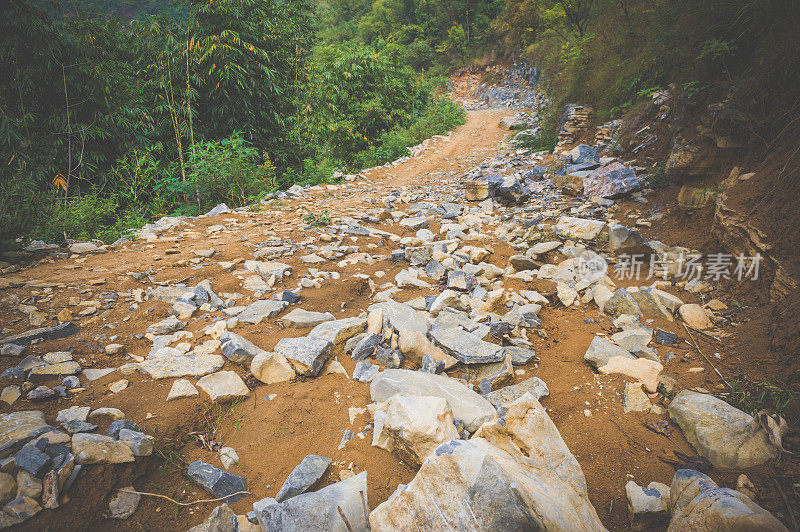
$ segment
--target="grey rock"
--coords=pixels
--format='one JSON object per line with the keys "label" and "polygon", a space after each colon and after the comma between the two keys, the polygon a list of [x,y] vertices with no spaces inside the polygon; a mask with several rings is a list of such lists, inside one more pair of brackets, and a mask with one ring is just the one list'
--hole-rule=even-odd
{"label": "grey rock", "polygon": [[400,226],[412,231],[416,231],[424,228],[428,228],[430,224],[427,218],[423,217],[408,217],[410,218],[405,218],[399,222]]}
{"label": "grey rock", "polygon": [[599,155],[597,151],[594,147],[584,144],[580,144],[568,153],[573,164],[580,164],[588,162],[594,162],[599,161]]}
{"label": "grey rock", "polygon": [[321,338],[309,336],[310,337],[290,338],[285,338],[279,341],[275,348],[275,352],[279,353],[285,357],[299,374],[310,376],[314,376],[318,375],[324,364],[332,354],[333,344],[329,341]]}
{"label": "grey rock", "polygon": [[237,316],[239,321],[252,324],[259,324],[264,318],[272,318],[278,315],[287,305],[286,301],[266,300],[257,300],[251,304],[241,313]]}
{"label": "grey rock", "polygon": [[450,327],[438,326],[431,329],[430,338],[447,353],[463,363],[468,364],[498,362],[504,359],[503,348],[498,345],[483,341],[476,336],[457,327]]}
{"label": "grey rock", "polygon": [[406,328],[426,334],[430,326],[425,314],[412,308],[407,304],[389,301],[369,306],[368,311],[371,312],[378,310],[382,311],[385,320],[387,320],[390,327],[396,332]]}
{"label": "grey rock", "polygon": [[9,344],[15,344],[21,346],[26,346],[35,340],[53,340],[62,339],[80,332],[78,328],[73,322],[66,322],[56,326],[34,329],[15,335],[9,336],[0,340],[0,344],[4,345]]}
{"label": "grey rock", "polygon": [[27,394],[27,398],[31,401],[37,402],[38,401],[42,401],[53,398],[56,394],[52,389],[46,386],[38,386],[32,390]]}
{"label": "grey rock", "polygon": [[641,189],[641,184],[633,169],[627,167],[616,161],[592,171],[589,176],[585,177],[583,181],[584,195],[589,198],[593,197],[612,198],[616,198]]}
{"label": "grey rock", "polygon": [[445,267],[439,262],[434,260],[430,260],[426,265],[425,270],[427,276],[435,280],[439,281],[446,275],[447,271]]}
{"label": "grey rock", "polygon": [[111,517],[117,519],[126,519],[133,515],[138,508],[142,496],[137,493],[132,493],[134,490],[133,486],[129,486],[118,491],[109,503],[109,508]]}
{"label": "grey rock", "polygon": [[25,346],[12,343],[8,343],[0,345],[0,357],[21,357],[25,350]]}
{"label": "grey rock", "polygon": [[629,351],[613,343],[609,340],[599,336],[595,336],[592,341],[589,347],[584,355],[584,359],[597,369],[607,364],[609,360],[613,357],[619,356],[624,358],[635,359],[636,357],[632,355]]}
{"label": "grey rock", "polygon": [[170,316],[157,323],[150,325],[147,329],[147,333],[154,335],[170,335],[185,327],[185,323],[174,316]]}
{"label": "grey rock", "polygon": [[537,356],[534,350],[519,346],[510,346],[503,348],[503,356],[510,356],[512,364],[516,366],[529,364],[532,361],[537,360]]}
{"label": "grey rock", "polygon": [[447,288],[461,292],[469,291],[472,287],[473,283],[472,278],[462,271],[453,271],[448,274],[447,284]]}
{"label": "grey rock", "polygon": [[711,395],[686,390],[682,390],[670,403],[668,410],[671,419],[680,427],[689,443],[695,448],[700,455],[706,457],[716,468],[741,469],[758,466],[778,457],[778,449],[771,444],[767,433],[762,427],[754,428],[752,416]]}
{"label": "grey rock", "polygon": [[531,377],[517,384],[505,387],[495,391],[486,394],[485,397],[493,406],[498,407],[513,402],[524,395],[525,393],[529,393],[534,396],[538,400],[549,395],[549,390],[545,382],[537,377]]}
{"label": "grey rock", "polygon": [[404,358],[403,353],[398,349],[392,350],[379,347],[376,352],[376,360],[385,367],[393,369],[398,368],[402,365]]}
{"label": "grey rock", "polygon": [[422,358],[422,362],[420,370],[421,371],[434,374],[439,374],[443,372],[445,368],[445,364],[444,361],[436,361],[432,356],[428,354],[424,354]]}
{"label": "grey rock", "polygon": [[265,354],[267,352],[244,338],[236,334],[229,331],[224,331],[220,337],[221,347],[221,351],[224,356],[233,362],[239,364],[244,365],[248,367],[257,354]]}
{"label": "grey rock", "polygon": [[70,434],[74,434],[84,432],[91,432],[97,429],[97,425],[88,422],[74,419],[63,422],[60,426]]}
{"label": "grey rock", "polygon": [[276,502],[282,502],[305,492],[322,477],[332,461],[330,458],[316,455],[307,455],[300,464],[295,467],[284,482],[275,498]]}
{"label": "grey rock", "polygon": [[35,477],[41,477],[48,469],[51,463],[51,457],[36,446],[30,443],[23,446],[17,453],[14,460],[16,466],[28,472]]}
{"label": "grey rock", "polygon": [[324,530],[334,532],[365,532],[369,530],[368,517],[369,509],[365,499],[367,490],[367,473],[365,471],[357,475],[314,492],[298,495],[282,502],[269,497],[253,504],[261,530],[280,530],[284,532],[305,532],[311,530]]}
{"label": "grey rock", "polygon": [[366,336],[356,345],[351,354],[351,359],[359,361],[364,360],[373,354],[380,341],[380,339],[377,334],[372,333]]}
{"label": "grey rock", "polygon": [[348,339],[363,332],[366,327],[366,319],[358,317],[351,317],[322,323],[318,325],[309,333],[309,337],[311,337],[323,339],[333,344],[335,350],[341,350]]}
{"label": "grey rock", "polygon": [[670,487],[670,506],[672,517],[667,532],[690,532],[743,531],[789,532],[787,528],[771,514],[740,492],[727,488],[721,488],[709,477],[695,470],[681,469],[676,472]]}
{"label": "grey rock", "polygon": [[224,366],[225,358],[219,355],[205,355],[201,356],[193,355],[177,355],[150,359],[139,364],[139,369],[154,379],[175,378],[193,376],[197,377],[218,371]]}
{"label": "grey rock", "polygon": [[655,339],[656,343],[663,345],[672,345],[678,342],[678,334],[667,331],[665,331],[659,328],[656,330]]}
{"label": "grey rock", "polygon": [[143,456],[150,456],[153,452],[154,448],[153,439],[141,432],[125,428],[119,431],[118,437],[119,441],[126,443],[130,448],[134,456],[140,457]]}
{"label": "grey rock", "polygon": [[246,478],[217,468],[200,460],[197,460],[189,465],[187,474],[197,483],[210,491],[218,498],[224,498],[226,503],[233,503],[246,496],[245,494],[239,492],[247,491]]}
{"label": "grey rock", "polygon": [[138,432],[142,432],[142,430],[136,423],[131,420],[125,419],[115,420],[110,424],[107,434],[111,438],[118,439],[121,430],[126,429]]}
{"label": "grey rock", "polygon": [[603,308],[604,312],[612,316],[613,318],[617,318],[623,314],[629,314],[640,318],[643,315],[637,303],[625,288],[618,288],[612,295],[605,304]]}
{"label": "grey rock", "polygon": [[380,370],[379,365],[374,365],[364,361],[359,361],[356,365],[353,372],[353,379],[360,382],[365,383],[371,382],[376,377]]}
{"label": "grey rock", "polygon": [[214,509],[206,520],[202,523],[188,530],[188,532],[239,532],[240,530],[236,514],[227,504],[222,504]]}
{"label": "grey rock", "polygon": [[609,227],[609,242],[611,251],[616,254],[639,255],[643,255],[642,259],[651,255],[653,251],[647,241],[638,231],[631,229],[619,224],[616,224]]}
{"label": "grey rock", "polygon": [[301,328],[312,328],[324,322],[336,320],[332,313],[324,312],[326,313],[303,310],[305,309],[296,308],[278,320],[279,323],[287,327]]}
{"label": "grey rock", "polygon": [[455,420],[461,420],[469,431],[473,432],[485,421],[494,419],[496,412],[489,402],[461,382],[446,376],[423,372],[399,369],[387,369],[378,375],[372,382],[370,386],[370,397],[375,402],[384,402],[394,395],[398,394],[413,395],[426,395],[440,397],[446,400],[452,411]]}

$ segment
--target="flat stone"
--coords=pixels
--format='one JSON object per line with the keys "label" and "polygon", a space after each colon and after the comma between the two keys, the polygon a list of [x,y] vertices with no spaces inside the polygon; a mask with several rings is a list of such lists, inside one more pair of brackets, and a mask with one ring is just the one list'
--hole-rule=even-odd
{"label": "flat stone", "polygon": [[398,332],[402,329],[408,329],[427,334],[430,325],[425,315],[421,312],[414,309],[409,305],[392,301],[388,301],[381,303],[369,306],[368,311],[371,313],[375,311],[381,311],[384,317],[388,322],[389,327]]}
{"label": "flat stone", "polygon": [[703,330],[710,329],[713,325],[705,311],[699,304],[684,304],[677,310],[682,320],[689,326],[699,330]]}
{"label": "flat stone", "polygon": [[73,322],[66,322],[56,326],[43,328],[33,329],[19,334],[6,337],[0,340],[0,344],[4,345],[11,344],[22,346],[26,346],[35,340],[53,340],[62,339],[78,333],[79,331],[78,327]]}
{"label": "flat stone", "polygon": [[163,335],[170,335],[184,328],[186,324],[174,316],[170,316],[146,328],[148,333],[156,336]]}
{"label": "flat stone", "polygon": [[198,460],[189,464],[188,471],[188,475],[197,483],[210,491],[218,498],[225,498],[225,503],[233,503],[248,495],[239,492],[247,491],[246,478],[217,468],[200,460]]}
{"label": "flat stone", "polygon": [[126,519],[133,515],[138,508],[141,498],[138,493],[131,493],[136,490],[132,486],[128,486],[117,491],[117,494],[113,497],[109,503],[110,517],[117,519]]}
{"label": "flat stone", "polygon": [[585,240],[591,240],[597,237],[606,225],[603,221],[578,218],[566,216],[561,216],[553,229],[556,233],[571,238],[575,238]]}
{"label": "flat stone", "polygon": [[[14,457],[14,464],[19,468],[26,471],[35,477],[41,477],[51,465],[51,457],[42,451],[32,443],[28,443],[21,448]],[[20,481],[18,476],[18,485]]]}
{"label": "flat stone", "polygon": [[[290,498],[280,503],[274,498],[266,498],[252,504],[262,530],[280,530],[284,532],[302,532],[314,530],[347,531],[363,531],[370,530],[367,517],[369,509],[364,499],[367,492],[367,472],[363,471],[359,474],[311,493],[305,493]],[[343,522],[349,523],[346,527]]]}
{"label": "flat stone", "polygon": [[66,409],[60,410],[57,415],[56,420],[59,423],[72,420],[86,421],[91,410],[90,407],[73,406]]}
{"label": "flat stone", "polygon": [[0,457],[4,457],[8,456],[8,451],[13,448],[32,437],[41,429],[48,426],[45,420],[43,413],[38,411],[19,411],[0,415]]}
{"label": "flat stone", "polygon": [[205,375],[217,371],[223,367],[226,359],[220,355],[205,355],[201,356],[187,355],[176,355],[145,360],[139,364],[139,369],[154,379],[172,378],[192,376],[197,377]]}
{"label": "flat stone", "polygon": [[636,358],[624,348],[611,342],[611,341],[603,337],[595,336],[585,354],[584,359],[592,365],[597,368],[605,365],[611,358],[615,356],[632,359]]}
{"label": "flat stone", "polygon": [[108,375],[112,373],[119,368],[85,368],[81,373],[87,380],[92,381],[99,379]]}
{"label": "flat stone", "polygon": [[453,413],[454,418],[463,422],[467,430],[474,432],[483,422],[496,418],[496,412],[494,408],[488,401],[459,381],[443,375],[439,375],[423,372],[399,369],[387,369],[378,375],[372,382],[370,386],[370,397],[375,402],[384,402],[394,395],[399,394],[441,397],[447,401]]}
{"label": "flat stone", "polygon": [[264,318],[272,318],[278,315],[287,305],[285,301],[267,300],[257,300],[250,305],[241,313],[237,317],[240,322],[255,324],[259,324]]}
{"label": "flat stone", "polygon": [[129,446],[123,442],[117,441],[111,437],[98,434],[77,433],[72,436],[72,448],[76,458],[76,462],[81,465],[94,464],[112,464],[134,462],[134,456]]}
{"label": "flat stone", "polygon": [[185,379],[178,379],[173,384],[167,397],[166,401],[171,401],[177,399],[189,397],[198,396],[199,392],[191,382]]}
{"label": "flat stone", "polygon": [[250,392],[243,380],[234,371],[221,371],[202,377],[197,383],[197,387],[208,395],[213,402],[223,402],[248,397]]}
{"label": "flat stone", "polygon": [[452,356],[461,362],[467,364],[498,362],[504,359],[503,348],[499,345],[486,342],[458,327],[433,327],[430,332],[431,339],[448,354]]}
{"label": "flat stone", "polygon": [[598,371],[603,374],[620,374],[628,376],[641,382],[649,393],[656,393],[659,381],[659,376],[663,368],[661,363],[642,358],[632,358],[628,353],[628,357],[612,356],[605,364],[598,367]]}
{"label": "flat stone", "polygon": [[328,312],[323,313],[304,310],[297,307],[277,321],[285,327],[292,327],[300,329],[305,328],[312,328],[324,322],[336,320],[334,316]]}
{"label": "flat stone", "polygon": [[484,397],[494,406],[497,407],[514,402],[528,392],[538,400],[549,395],[549,390],[545,382],[537,377],[531,377],[517,384],[504,387],[498,390],[493,391]]}
{"label": "flat stone", "polygon": [[284,482],[275,498],[278,502],[282,502],[305,492],[322,477],[332,461],[330,458],[316,455],[307,455],[300,464],[295,467]]}
{"label": "flat stone", "polygon": [[504,356],[510,356],[512,364],[516,366],[525,365],[537,359],[537,356],[534,350],[519,346],[510,346],[502,348]]}
{"label": "flat stone", "polygon": [[333,344],[334,348],[334,352],[341,351],[346,341],[354,336],[363,332],[366,327],[366,318],[352,317],[322,323],[318,325],[309,333],[309,337],[319,338],[327,341]]}
{"label": "flat stone", "polygon": [[744,469],[760,465],[778,457],[778,449],[769,442],[767,432],[761,428],[753,429],[752,425],[753,419],[750,415],[711,395],[684,390],[677,394],[668,407],[669,416],[680,427],[689,443],[695,448],[700,455],[706,457],[716,468],[735,469]]}
{"label": "flat stone", "polygon": [[286,358],[298,374],[309,376],[317,376],[321,370],[324,364],[331,356],[333,349],[333,344],[326,339],[310,336],[309,337],[291,338],[285,338],[279,341],[275,348],[275,351]]}
{"label": "flat stone", "polygon": [[35,367],[29,371],[29,379],[32,379],[36,377],[46,378],[67,375],[74,375],[81,372],[81,367],[76,361],[68,361],[55,364],[48,364]]}
{"label": "flat stone", "polygon": [[15,385],[5,386],[0,394],[0,400],[10,405],[14,404],[21,395],[21,390],[20,386]]}

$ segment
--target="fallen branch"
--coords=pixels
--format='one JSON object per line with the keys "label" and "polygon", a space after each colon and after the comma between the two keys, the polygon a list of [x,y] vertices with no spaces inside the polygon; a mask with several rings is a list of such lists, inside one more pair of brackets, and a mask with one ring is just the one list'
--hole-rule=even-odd
{"label": "fallen branch", "polygon": [[689,337],[692,341],[692,345],[697,352],[704,359],[709,363],[714,370],[728,387],[733,388],[728,382],[710,359],[700,350],[699,345],[694,338],[691,333],[688,326],[684,323],[683,325]]}
{"label": "fallen branch", "polygon": [[123,493],[130,493],[142,496],[151,496],[165,499],[179,506],[191,506],[191,505],[225,501],[231,497],[239,495],[249,495],[252,493],[248,491],[242,491],[231,494],[224,497],[213,499],[206,499],[190,502],[179,502],[167,496],[161,494],[124,489],[118,490]]}
{"label": "fallen branch", "polygon": [[793,511],[792,507],[789,502],[784,492],[782,487],[773,473],[773,482],[777,488],[780,495],[783,501],[792,523],[794,531],[800,530]]}

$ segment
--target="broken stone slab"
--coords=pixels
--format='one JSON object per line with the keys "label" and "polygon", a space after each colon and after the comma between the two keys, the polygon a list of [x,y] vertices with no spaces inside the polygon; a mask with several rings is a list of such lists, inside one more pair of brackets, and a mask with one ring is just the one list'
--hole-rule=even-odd
{"label": "broken stone slab", "polygon": [[373,413],[374,425],[372,445],[394,453],[404,461],[418,467],[442,443],[459,438],[459,434],[454,424],[454,417],[446,400],[440,397],[428,396],[414,396],[397,394],[390,397],[387,401],[376,405]]}
{"label": "broken stone slab", "polygon": [[265,351],[246,339],[236,334],[225,330],[219,338],[221,343],[220,347],[223,355],[234,363],[249,366],[254,358],[260,354],[267,353]]}
{"label": "broken stone slab", "polygon": [[0,458],[5,458],[11,450],[38,434],[40,430],[48,426],[43,413],[38,411],[19,411],[0,415]]}
{"label": "broken stone slab", "polygon": [[438,326],[431,329],[430,334],[431,340],[448,354],[465,364],[496,362],[502,361],[504,357],[503,348],[499,345],[483,341],[478,337],[458,327],[450,327]]}
{"label": "broken stone slab", "polygon": [[647,412],[650,410],[651,404],[647,394],[645,394],[640,383],[631,383],[627,382],[625,386],[623,401],[623,413],[636,412]]}
{"label": "broken stone slab", "polygon": [[553,229],[558,235],[585,240],[591,240],[598,236],[607,223],[603,221],[579,218],[567,216],[561,216]]}
{"label": "broken stone slab", "polygon": [[330,458],[317,455],[307,455],[292,471],[284,482],[274,499],[279,503],[301,494],[305,492],[322,477],[332,461]]}
{"label": "broken stone slab", "polygon": [[636,358],[624,348],[601,336],[595,336],[591,342],[589,347],[584,355],[584,359],[596,368],[603,366],[608,363],[609,360],[615,356],[632,359]]}
{"label": "broken stone slab", "polygon": [[262,530],[280,530],[284,532],[305,532],[311,530],[324,530],[334,532],[367,532],[369,528],[367,521],[369,509],[366,499],[367,489],[367,472],[365,471],[350,478],[331,485],[312,493],[304,493],[279,503],[273,498],[265,498],[252,505]]}
{"label": "broken stone slab", "polygon": [[613,356],[603,365],[598,367],[598,371],[603,374],[620,374],[628,376],[641,382],[649,393],[656,393],[659,381],[659,376],[663,368],[661,363],[643,358],[627,358],[631,355],[626,352],[628,357]]}
{"label": "broken stone slab", "polygon": [[531,394],[538,400],[549,395],[549,390],[545,382],[537,377],[531,377],[517,384],[504,387],[498,390],[493,391],[485,396],[490,403],[497,408],[503,405],[511,403],[515,401],[527,393]]}
{"label": "broken stone slab", "polygon": [[631,530],[637,531],[661,529],[669,522],[669,512],[670,490],[669,486],[658,482],[652,482],[646,487],[640,486],[631,480],[626,483],[625,487],[628,503],[628,512]]}
{"label": "broken stone slab", "polygon": [[367,309],[371,313],[375,311],[381,311],[385,320],[388,320],[388,325],[396,332],[406,328],[419,332],[426,335],[430,326],[428,319],[423,313],[414,309],[410,305],[390,300],[372,305]]}
{"label": "broken stone slab", "polygon": [[753,417],[712,395],[683,390],[673,399],[668,408],[669,416],[680,427],[690,444],[716,467],[730,469],[744,469],[760,465],[778,457],[778,449],[770,443],[768,433],[762,427],[753,428]]}
{"label": "broken stone slab", "polygon": [[220,371],[203,377],[197,382],[197,387],[208,395],[213,402],[222,402],[231,401],[249,396],[249,390],[243,380],[234,371]]}
{"label": "broken stone slab", "polygon": [[541,406],[531,395],[525,395],[510,405],[504,419],[484,424],[471,440],[453,440],[438,447],[422,465],[414,479],[405,487],[398,490],[370,514],[371,530],[566,530],[599,531],[605,530],[589,500],[584,476],[579,464],[564,443],[558,431]]}
{"label": "broken stone slab", "polygon": [[670,487],[670,506],[672,518],[667,528],[668,532],[711,531],[741,531],[788,532],[787,528],[770,513],[753,502],[750,498],[738,491],[727,488],[721,488],[708,476],[695,470],[681,469],[676,472]]}
{"label": "broken stone slab", "polygon": [[38,376],[44,379],[48,378],[69,375],[74,375],[81,372],[82,368],[77,362],[73,361],[60,362],[62,363],[40,365],[31,369],[28,375],[29,380],[35,380]]}
{"label": "broken stone slab", "polygon": [[641,310],[636,302],[629,292],[624,287],[616,290],[608,300],[606,300],[602,309],[606,313],[616,319],[622,315],[626,314],[638,317],[642,316]]}
{"label": "broken stone slab", "polygon": [[160,321],[147,327],[147,333],[157,336],[172,334],[184,328],[186,324],[174,316],[170,316]]}
{"label": "broken stone slab", "polygon": [[9,344],[14,344],[20,346],[26,346],[35,340],[40,340],[44,341],[62,339],[78,333],[80,329],[72,322],[66,322],[59,325],[51,327],[33,329],[19,334],[6,337],[0,340],[0,344],[4,345]]}
{"label": "broken stone slab", "polygon": [[314,376],[318,375],[324,364],[331,356],[333,349],[333,344],[326,339],[310,336],[309,337],[291,338],[285,338],[279,341],[275,348],[275,351],[286,358],[298,374],[309,376]]}
{"label": "broken stone slab", "polygon": [[272,352],[264,352],[257,355],[252,361],[250,365],[251,374],[260,381],[267,384],[271,384],[288,381],[295,378],[296,374],[294,369],[284,356],[278,353]]}
{"label": "broken stone slab", "polygon": [[206,520],[194,527],[186,532],[249,532],[241,526],[238,517],[230,507],[226,504],[222,504],[214,509]]}
{"label": "broken stone slab", "polygon": [[657,319],[665,319],[670,322],[674,321],[673,315],[663,304],[661,299],[655,294],[654,289],[646,287],[640,287],[639,290],[632,291],[630,294],[645,317]]}
{"label": "broken stone slab", "polygon": [[288,305],[285,301],[269,300],[257,300],[251,304],[242,312],[237,316],[239,321],[255,325],[259,324],[265,318],[272,318],[276,316]]}
{"label": "broken stone slab", "polygon": [[641,184],[633,169],[625,166],[621,163],[616,161],[594,170],[583,180],[584,196],[589,197],[616,198],[641,189]]}
{"label": "broken stone slab", "polygon": [[77,433],[72,436],[72,448],[76,458],[76,462],[81,465],[94,464],[113,464],[133,462],[135,459],[130,447],[124,442],[114,440],[112,437],[99,434],[81,433]]}
{"label": "broken stone slab", "polygon": [[277,321],[285,327],[304,328],[312,328],[324,322],[336,320],[332,313],[326,312],[324,313],[304,310],[297,307]]}
{"label": "broken stone slab", "polygon": [[327,321],[318,325],[309,333],[309,337],[319,338],[327,341],[333,344],[334,354],[338,354],[342,351],[347,340],[363,332],[366,327],[366,318],[353,317],[331,321]]}
{"label": "broken stone slab", "polygon": [[442,369],[448,369],[453,366],[458,362],[455,358],[447,354],[441,349],[430,342],[423,332],[409,328],[401,328],[399,332],[399,348],[402,354],[415,364],[422,365],[423,360],[427,355],[434,362],[442,365]]}
{"label": "broken stone slab", "polygon": [[191,382],[185,379],[179,379],[174,381],[166,400],[171,401],[177,399],[189,397],[198,396],[199,392]]}
{"label": "broken stone slab", "polygon": [[376,377],[380,370],[380,366],[363,361],[359,361],[354,368],[352,378],[358,382],[367,383],[372,381]]}
{"label": "broken stone slab", "polygon": [[160,357],[143,361],[139,365],[139,370],[147,374],[154,379],[189,377],[189,376],[198,377],[218,371],[224,366],[225,358],[220,355],[204,355],[200,356],[192,355],[173,355],[175,356]]}
{"label": "broken stone slab", "polygon": [[503,348],[504,356],[511,356],[511,363],[516,366],[525,365],[537,359],[537,356],[534,350],[525,347],[517,346],[509,346]]}
{"label": "broken stone slab", "polygon": [[495,418],[497,414],[492,405],[485,399],[461,382],[444,375],[401,369],[387,369],[378,375],[372,382],[370,386],[370,395],[373,402],[381,403],[398,394],[441,397],[446,400],[452,411],[454,419],[462,421],[467,431],[474,432],[484,422]]}
{"label": "broken stone slab", "polygon": [[608,230],[609,234],[609,245],[612,252],[618,255],[622,254],[633,255],[642,255],[642,259],[651,255],[653,251],[647,241],[638,231],[629,228],[620,224],[610,225]]}
{"label": "broken stone slab", "polygon": [[224,498],[225,503],[234,503],[247,495],[247,493],[241,493],[247,491],[246,478],[220,469],[210,464],[197,460],[189,465],[187,473],[195,482],[212,492],[217,498]]}

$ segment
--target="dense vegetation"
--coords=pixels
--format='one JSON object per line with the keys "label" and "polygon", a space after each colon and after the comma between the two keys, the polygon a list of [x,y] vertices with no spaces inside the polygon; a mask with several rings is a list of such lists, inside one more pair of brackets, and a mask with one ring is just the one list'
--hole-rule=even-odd
{"label": "dense vegetation", "polygon": [[578,100],[595,106],[603,117],[618,117],[670,83],[676,83],[684,102],[695,106],[725,99],[747,122],[765,147],[798,118],[797,73],[800,69],[800,31],[795,0],[149,0],[74,0],[53,8],[48,0],[8,0],[0,6],[0,153],[3,187],[0,191],[0,246],[8,246],[18,237],[60,242],[67,238],[115,239],[125,230],[171,212],[195,214],[222,200],[241,206],[278,187],[329,179],[335,168],[353,171],[395,159],[424,138],[450,130],[464,118],[460,109],[442,96],[443,75],[455,69],[520,54],[540,68],[556,104]]}

